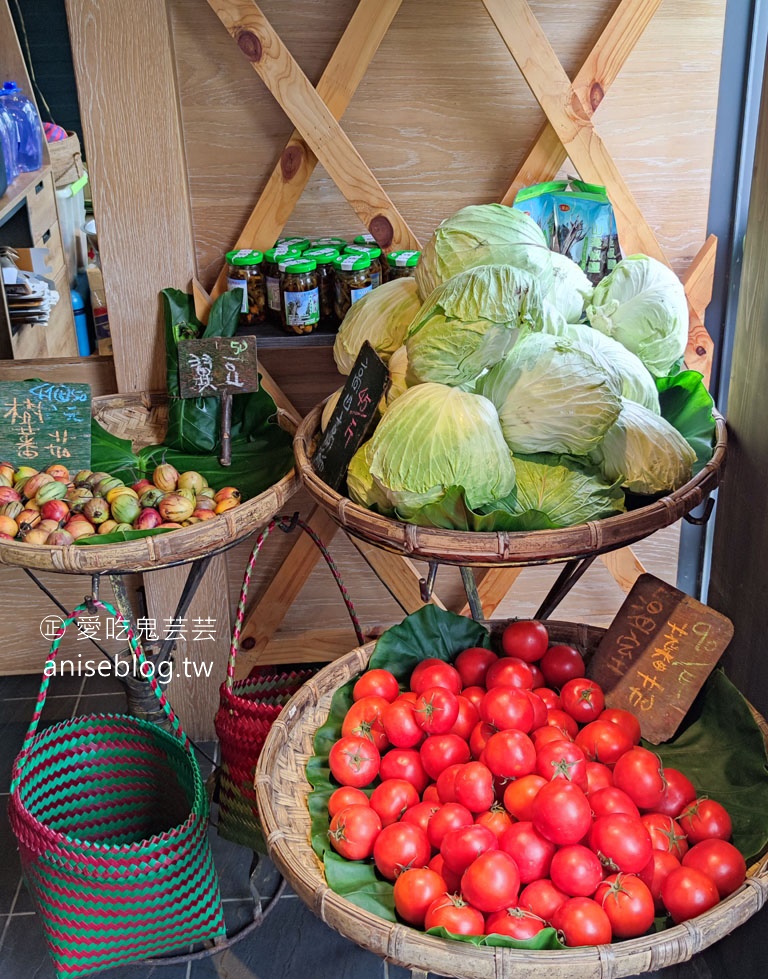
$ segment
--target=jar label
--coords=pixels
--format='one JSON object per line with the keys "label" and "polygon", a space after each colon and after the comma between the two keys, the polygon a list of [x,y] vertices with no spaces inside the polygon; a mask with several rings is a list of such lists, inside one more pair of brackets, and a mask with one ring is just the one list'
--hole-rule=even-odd
{"label": "jar label", "polygon": [[372,288],[376,288],[381,285],[381,274],[378,272],[371,271],[370,276]]}
{"label": "jar label", "polygon": [[240,311],[244,313],[248,312],[248,303],[247,280],[243,279],[235,279],[227,278],[227,290],[230,291],[241,290],[242,294]]}
{"label": "jar label", "polygon": [[279,312],[281,308],[280,285],[279,278],[274,277],[265,277],[266,284],[267,300],[269,308]]}
{"label": "jar label", "polygon": [[350,288],[350,298],[352,303],[362,298],[363,296],[372,291],[373,285],[369,285],[362,288]]}
{"label": "jar label", "polygon": [[299,292],[284,291],[284,296],[286,324],[290,326],[302,326],[316,324],[319,320],[319,290],[315,289]]}

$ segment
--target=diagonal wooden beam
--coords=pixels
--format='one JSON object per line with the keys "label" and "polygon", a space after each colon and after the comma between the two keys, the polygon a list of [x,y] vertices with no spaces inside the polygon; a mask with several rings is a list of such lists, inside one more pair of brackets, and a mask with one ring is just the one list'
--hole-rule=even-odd
{"label": "diagonal wooden beam", "polygon": [[320,96],[290,53],[254,0],[208,0],[209,4],[283,109],[353,209],[378,242],[388,248],[404,248],[421,249],[418,240]]}

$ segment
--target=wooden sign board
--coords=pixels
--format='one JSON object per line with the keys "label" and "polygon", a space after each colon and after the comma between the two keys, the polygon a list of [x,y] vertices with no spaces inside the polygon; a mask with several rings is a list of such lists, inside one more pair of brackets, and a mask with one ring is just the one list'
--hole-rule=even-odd
{"label": "wooden sign board", "polygon": [[28,466],[42,471],[54,463],[62,463],[72,474],[91,467],[91,387],[86,384],[53,383],[35,379],[21,382],[0,381],[0,460],[9,460],[17,466]]}
{"label": "wooden sign board", "polygon": [[180,393],[183,398],[218,397],[227,394],[249,393],[259,390],[256,340],[254,336],[230,337],[215,337],[179,341],[178,350]]}
{"label": "wooden sign board", "polygon": [[629,710],[639,719],[643,738],[654,744],[662,743],[674,735],[697,694],[733,635],[733,625],[726,617],[652,575],[643,573],[637,580],[588,664],[587,675],[601,685],[605,693],[607,706]]}
{"label": "wooden sign board", "polygon": [[316,472],[332,489],[339,489],[351,459],[370,431],[379,402],[386,392],[390,384],[388,369],[369,342],[365,341],[350,372],[312,461]]}

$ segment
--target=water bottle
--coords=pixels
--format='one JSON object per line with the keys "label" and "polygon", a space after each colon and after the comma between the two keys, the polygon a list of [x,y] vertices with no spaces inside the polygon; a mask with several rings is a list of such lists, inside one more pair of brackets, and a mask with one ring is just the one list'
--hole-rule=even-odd
{"label": "water bottle", "polygon": [[19,172],[28,172],[40,169],[43,161],[43,134],[41,122],[34,104],[19,88],[15,81],[6,81],[0,93],[0,99],[16,124],[17,136],[18,168]]}
{"label": "water bottle", "polygon": [[0,167],[4,172],[0,174],[0,182],[4,176],[6,185],[8,185],[18,176],[17,151],[17,135],[16,124],[1,98],[0,100],[0,154],[4,167]]}

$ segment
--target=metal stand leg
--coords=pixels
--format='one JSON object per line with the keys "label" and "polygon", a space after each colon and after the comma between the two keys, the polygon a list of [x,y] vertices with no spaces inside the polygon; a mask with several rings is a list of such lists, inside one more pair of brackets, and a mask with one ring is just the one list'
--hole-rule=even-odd
{"label": "metal stand leg", "polygon": [[460,571],[466,595],[472,618],[477,621],[483,619],[483,611],[481,602],[479,596],[473,570],[469,567],[461,566]]}
{"label": "metal stand leg", "polygon": [[584,558],[568,561],[537,611],[533,617],[537,619],[547,619],[554,609],[565,597],[594,561],[597,555],[591,555]]}

